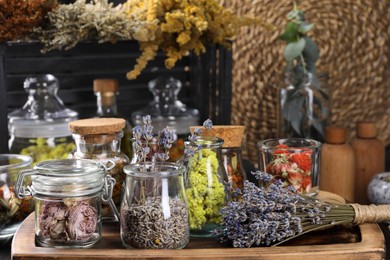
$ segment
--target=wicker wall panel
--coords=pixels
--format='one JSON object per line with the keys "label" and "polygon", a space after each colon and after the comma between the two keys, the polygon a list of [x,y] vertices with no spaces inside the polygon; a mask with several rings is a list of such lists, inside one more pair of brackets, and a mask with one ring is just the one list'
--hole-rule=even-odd
{"label": "wicker wall panel", "polygon": [[[359,1],[351,0],[301,0],[298,5],[305,11],[307,20],[316,25],[310,34],[320,48],[320,58],[317,64],[317,70],[329,73],[329,85],[332,102],[331,123],[347,127],[350,140],[355,134],[355,125],[357,121],[370,120],[377,122],[379,136],[386,144],[390,144],[390,94],[388,89],[390,72],[389,60],[390,16],[390,1],[363,0]],[[287,0],[256,0],[252,1],[234,0],[225,0],[224,4],[239,14],[247,14],[259,17],[277,26],[276,32],[265,32],[262,28],[254,27],[244,28],[234,42],[233,51],[232,124],[246,124],[247,130],[244,151],[244,156],[249,158],[252,162],[256,162],[256,141],[277,136],[278,108],[277,96],[278,90],[283,84],[283,69],[285,64],[283,57],[284,42],[278,39],[286,24],[286,14],[291,10],[293,1]]]}

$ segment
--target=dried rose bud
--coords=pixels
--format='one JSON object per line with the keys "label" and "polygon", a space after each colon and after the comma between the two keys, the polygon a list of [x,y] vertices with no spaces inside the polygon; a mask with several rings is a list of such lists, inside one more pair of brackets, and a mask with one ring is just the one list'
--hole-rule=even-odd
{"label": "dried rose bud", "polygon": [[68,209],[63,203],[55,202],[44,202],[41,208],[41,213],[39,219],[39,225],[41,230],[41,234],[45,237],[49,237],[52,239],[57,239],[66,238],[65,227],[65,220],[68,213]]}
{"label": "dried rose bud", "polygon": [[68,234],[71,240],[82,240],[87,239],[91,237],[95,231],[97,226],[97,210],[93,207],[86,201],[82,201],[77,203],[74,207],[72,207],[69,213],[68,224],[67,228]]}

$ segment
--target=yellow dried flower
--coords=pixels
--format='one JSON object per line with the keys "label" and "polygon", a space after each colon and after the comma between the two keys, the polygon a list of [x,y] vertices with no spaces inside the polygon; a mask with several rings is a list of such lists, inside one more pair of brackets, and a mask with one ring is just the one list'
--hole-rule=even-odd
{"label": "yellow dried flower", "polygon": [[267,27],[268,26],[258,19],[247,17],[239,17],[235,15],[230,11],[221,6],[217,0],[128,0],[124,5],[124,9],[127,15],[132,19],[136,19],[140,21],[154,21],[157,27],[155,31],[154,40],[148,42],[141,47],[142,55],[137,59],[137,63],[132,71],[127,74],[128,79],[134,79],[141,73],[140,69],[146,68],[147,62],[153,58],[158,50],[162,50],[166,54],[165,67],[172,68],[178,60],[187,55],[192,51],[198,55],[206,51],[206,44],[220,44],[230,48],[230,42],[238,32],[238,29],[243,26],[257,24]]}

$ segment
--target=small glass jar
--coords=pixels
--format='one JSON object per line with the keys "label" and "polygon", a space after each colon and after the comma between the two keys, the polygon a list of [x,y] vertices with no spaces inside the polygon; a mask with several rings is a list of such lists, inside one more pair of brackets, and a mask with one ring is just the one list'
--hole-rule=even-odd
{"label": "small glass jar", "polygon": [[[77,159],[92,159],[109,166],[109,162],[114,162],[114,167],[108,170],[108,174],[113,177],[116,181],[112,196],[115,206],[104,204],[102,206],[104,221],[120,221],[116,218],[121,202],[121,197],[123,193],[123,188],[125,177],[123,167],[129,163],[129,159],[121,150],[121,140],[123,136],[122,130],[125,126],[125,120],[118,118],[94,118],[90,119],[78,120],[70,123],[69,126],[73,134],[73,138],[76,144],[76,150],[70,154],[70,158]],[[111,211],[115,208],[115,212]]]}
{"label": "small glass jar", "polygon": [[[11,238],[22,222],[34,209],[34,204],[31,196],[27,196],[21,199],[18,198],[15,194],[15,184],[18,172],[31,167],[32,159],[31,157],[17,154],[0,154],[0,239]],[[30,182],[30,180],[26,180],[26,184]]]}
{"label": "small glass jar", "polygon": [[[112,187],[115,182],[113,178],[106,174],[106,170],[105,166],[98,162],[92,160],[68,159],[62,160],[50,160],[39,163],[32,169],[19,172],[15,190],[18,197],[21,198],[32,195],[35,199],[35,239],[37,244],[44,247],[71,248],[83,248],[92,246],[101,239],[101,200],[106,201],[111,200]],[[32,185],[27,187],[23,185],[23,180],[28,176],[32,176]]]}
{"label": "small glass jar", "polygon": [[134,164],[125,166],[126,180],[126,191],[123,198],[121,208],[120,232],[123,245],[127,248],[150,249],[177,249],[184,248],[187,244],[189,240],[189,213],[184,190],[183,175],[186,167],[166,162],[158,165],[158,170],[151,170],[153,163],[147,162],[144,164]]}
{"label": "small glass jar", "polygon": [[211,136],[200,136],[195,143],[191,142],[186,143],[186,145],[197,147],[201,145],[202,149],[197,151],[189,161],[187,175],[185,180],[186,196],[189,204],[190,216],[190,236],[211,237],[213,231],[221,221],[221,208],[226,205],[230,198],[230,194],[225,188],[224,183],[228,182],[227,173],[222,163],[221,150],[224,141],[219,138]]}
{"label": "small glass jar", "polygon": [[8,114],[8,126],[10,135],[9,144],[9,149],[11,153],[21,154],[30,156],[33,160],[33,164],[42,161],[52,159],[63,159],[68,157],[69,153],[73,150],[75,146],[68,128],[68,123],[77,119],[78,113],[65,107],[62,101],[57,95],[59,87],[59,82],[57,78],[50,74],[42,74],[29,77],[24,81],[24,87],[28,95],[28,99],[23,107]]}
{"label": "small glass jar", "polygon": [[319,184],[320,178],[319,174],[320,164],[320,157],[321,143],[312,139],[296,138],[290,138],[286,139],[270,139],[257,143],[258,152],[259,166],[260,171],[266,172],[281,180],[286,186],[289,185],[293,186],[299,193],[309,196],[314,196],[318,194],[319,190]]}
{"label": "small glass jar", "polygon": [[247,180],[247,176],[245,171],[243,167],[242,158],[242,150],[241,146],[237,147],[223,147],[221,151],[222,151],[222,156],[223,164],[227,173],[228,179],[229,179],[229,183],[233,189],[237,188],[241,189],[243,188],[244,180]]}

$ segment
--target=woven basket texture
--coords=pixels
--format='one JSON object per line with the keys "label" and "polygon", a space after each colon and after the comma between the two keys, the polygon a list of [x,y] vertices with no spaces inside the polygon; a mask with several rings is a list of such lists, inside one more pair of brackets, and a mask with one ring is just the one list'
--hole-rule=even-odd
{"label": "woven basket texture", "polygon": [[[386,145],[390,143],[390,68],[389,64],[390,28],[390,1],[381,0],[301,0],[298,6],[304,11],[306,20],[316,26],[309,34],[317,44],[320,50],[320,57],[317,63],[317,70],[328,73],[329,77],[328,86],[331,99],[331,124],[347,127],[349,141],[355,136],[355,126],[358,121],[374,121],[377,125],[379,138],[384,141]],[[245,158],[249,158],[253,163],[257,163],[257,154],[256,143],[264,139],[277,137],[278,119],[278,94],[280,87],[285,86],[283,75],[284,64],[283,51],[286,43],[278,38],[285,28],[287,21],[286,16],[293,6],[293,1],[281,0],[226,0],[222,3],[239,15],[252,15],[276,26],[275,31],[270,32],[259,26],[243,27],[233,44],[233,71],[232,124],[238,124],[246,126],[243,154]]]}

